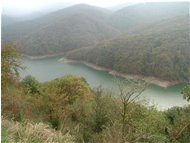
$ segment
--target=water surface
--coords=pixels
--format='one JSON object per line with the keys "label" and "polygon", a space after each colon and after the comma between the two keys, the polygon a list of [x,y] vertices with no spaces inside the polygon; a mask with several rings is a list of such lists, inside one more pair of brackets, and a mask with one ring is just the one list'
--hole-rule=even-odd
{"label": "water surface", "polygon": [[[33,60],[25,58],[23,60],[23,64],[27,67],[25,71],[21,71],[21,77],[25,77],[27,75],[31,75],[35,77],[38,81],[43,82],[55,79],[61,77],[65,75],[75,75],[84,77],[89,84],[92,88],[95,88],[101,85],[102,87],[111,91],[116,95],[117,89],[117,85],[115,81],[115,76],[112,75],[107,72],[95,70],[85,65],[76,63],[62,63],[64,59],[60,56],[55,56],[57,57],[51,57],[43,59],[37,59]],[[185,84],[177,84],[179,85],[172,86],[168,88],[164,88],[156,85],[150,85],[143,93],[141,97],[141,99],[147,98],[146,99],[149,105],[156,105],[158,109],[163,110],[161,109],[166,109],[175,106],[183,106],[189,103],[185,100],[184,100],[180,92],[182,88],[183,88]]]}

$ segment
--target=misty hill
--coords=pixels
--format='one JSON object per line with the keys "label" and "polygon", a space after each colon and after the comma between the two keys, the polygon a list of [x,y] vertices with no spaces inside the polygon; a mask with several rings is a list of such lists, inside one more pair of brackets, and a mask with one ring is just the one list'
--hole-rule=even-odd
{"label": "misty hill", "polygon": [[131,33],[133,33],[148,27],[153,24],[155,24],[160,21],[182,15],[187,14],[188,14],[189,10],[189,3],[187,2],[161,2],[159,3],[146,3],[129,6],[118,11],[113,14],[110,18],[110,22],[113,26],[121,31]]}
{"label": "misty hill", "polygon": [[125,3],[113,6],[106,8],[114,12],[119,11],[119,10],[129,6],[137,4],[134,2],[129,2]]}
{"label": "misty hill", "polygon": [[[11,17],[15,19],[19,19],[23,21],[26,20],[31,20],[38,17],[43,16],[49,13],[54,12],[61,9],[74,5],[74,4],[70,2],[66,3],[60,2],[54,3],[56,2],[49,2],[51,3],[47,2],[49,3],[44,3],[43,7],[39,7],[35,9],[30,9],[32,8],[27,9],[27,8],[22,9],[17,6],[10,8],[10,7],[6,5],[2,5],[2,9],[1,14],[2,16],[6,16]],[[6,18],[5,21],[1,21],[4,23],[6,22]]]}
{"label": "misty hill", "polygon": [[105,22],[111,13],[108,10],[81,4],[60,10],[34,20],[18,23],[13,26],[2,27],[2,37],[4,42],[14,41],[18,41],[20,43],[22,51],[27,54],[32,55],[40,55],[56,53],[63,52],[73,49],[91,45],[95,44],[98,42],[109,39],[118,35],[119,31],[110,26]]}
{"label": "misty hill", "polygon": [[75,50],[68,53],[66,57],[76,60],[86,61],[94,64],[100,66],[104,67],[121,72],[121,73],[134,74],[145,76],[153,76],[161,79],[173,81],[173,80],[180,81],[188,81],[190,74],[190,59],[189,54],[190,56],[189,32],[189,20],[188,15],[184,16],[181,16],[162,21],[158,23],[143,31],[142,33],[134,35],[123,35],[116,39],[101,43],[91,47]]}
{"label": "misty hill", "polygon": [[[123,34],[139,34],[145,32],[151,31],[151,28],[156,34],[156,29],[152,26],[158,24],[163,21],[184,15],[189,13],[188,9],[189,3],[187,2],[165,3],[154,3],[138,4],[130,6],[123,8],[116,12],[112,12],[106,9],[91,6],[82,4],[73,6],[59,10],[33,20],[22,22],[12,25],[7,26],[3,26],[2,31],[2,42],[11,42],[15,41],[19,43],[23,53],[30,55],[39,55],[54,54],[62,52],[65,52],[79,48],[86,47],[108,40],[113,39]],[[157,31],[161,33],[160,29]],[[169,23],[172,25],[174,23]]]}
{"label": "misty hill", "polygon": [[1,22],[2,26],[11,25],[16,23],[22,20],[15,17],[13,17],[6,15],[2,14],[4,15],[1,15]]}

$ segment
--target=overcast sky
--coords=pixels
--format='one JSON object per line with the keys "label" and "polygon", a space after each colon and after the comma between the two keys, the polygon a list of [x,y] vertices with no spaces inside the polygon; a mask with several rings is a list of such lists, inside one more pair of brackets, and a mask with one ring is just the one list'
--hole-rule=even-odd
{"label": "overcast sky", "polygon": [[[72,4],[76,4],[83,3],[92,5],[102,7],[111,7],[113,6],[122,4],[127,3],[131,3],[146,2],[150,2],[167,1],[165,0],[2,0],[3,6],[3,12],[8,13],[17,14],[15,13],[25,14],[33,12],[36,12],[41,10],[45,7],[50,6],[57,3],[67,4],[67,5]],[[181,1],[179,0],[166,0],[169,1]]]}

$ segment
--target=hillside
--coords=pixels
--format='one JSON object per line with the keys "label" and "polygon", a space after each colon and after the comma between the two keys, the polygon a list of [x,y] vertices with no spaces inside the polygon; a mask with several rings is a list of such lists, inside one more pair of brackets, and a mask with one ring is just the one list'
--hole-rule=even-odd
{"label": "hillside", "polygon": [[39,18],[33,20],[15,24],[14,26],[10,25],[11,26],[2,27],[2,38],[3,42],[8,42],[17,41],[21,46],[22,51],[26,54],[31,55],[38,55],[53,54],[86,46],[92,45],[98,42],[117,36],[120,32],[110,26],[105,22],[110,14],[111,13],[107,10],[82,4],[60,10]]}
{"label": "hillside", "polygon": [[149,2],[151,3],[146,3],[129,6],[117,11],[110,16],[109,20],[112,26],[116,28],[125,33],[135,33],[140,31],[144,29],[144,28],[148,28],[152,25],[163,20],[164,20],[190,13],[189,12],[189,3],[187,2],[160,2],[154,3]]}
{"label": "hillside", "polygon": [[71,50],[89,46],[94,45],[103,41],[109,40],[117,37],[122,34],[136,34],[145,30],[153,25],[158,23],[161,21],[176,17],[183,15],[188,14],[188,7],[190,3],[186,2],[176,3],[152,3],[138,4],[130,6],[127,6],[115,12],[112,12],[106,9],[101,8],[83,4],[77,5],[62,9],[29,21],[20,22],[16,24],[2,27],[2,42],[16,42],[20,45],[22,52],[28,55],[34,56],[54,54],[62,52],[66,52]]}
{"label": "hillside", "polygon": [[2,14],[1,17],[1,19],[2,23],[1,21],[2,26],[4,26],[8,25],[13,24],[19,21],[19,20],[13,17],[12,17],[5,15]]}
{"label": "hillside", "polygon": [[151,27],[144,29],[141,33],[134,35],[123,35],[116,39],[92,46],[88,48],[85,48],[72,51],[67,54],[67,57],[76,60],[86,61],[94,64],[100,66],[104,67],[121,72],[121,73],[141,75],[144,76],[153,76],[162,79],[172,81],[188,81],[190,73],[189,71],[190,63],[189,37],[188,28],[189,22],[188,15],[184,16],[181,16],[162,21]]}

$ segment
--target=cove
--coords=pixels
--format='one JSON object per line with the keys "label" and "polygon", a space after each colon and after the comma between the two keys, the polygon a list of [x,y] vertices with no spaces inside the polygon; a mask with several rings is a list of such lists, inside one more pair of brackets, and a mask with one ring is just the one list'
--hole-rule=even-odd
{"label": "cove", "polygon": [[[22,62],[26,69],[20,72],[22,78],[28,75],[31,75],[35,77],[38,81],[43,82],[52,80],[61,77],[65,75],[75,75],[84,77],[88,83],[91,87],[92,88],[96,88],[101,85],[104,88],[108,90],[113,92],[113,94],[116,94],[117,90],[117,85],[115,81],[116,77],[108,73],[108,72],[96,70],[89,67],[83,64],[75,63],[64,63],[60,61],[63,60],[63,56],[54,56],[56,57],[51,57],[40,59],[33,59],[23,58]],[[146,99],[149,106],[150,105],[154,105],[160,110],[164,110],[168,108],[170,108],[174,106],[183,106],[188,104],[189,103],[185,100],[184,100],[180,92],[181,90],[185,85],[186,84],[180,84],[165,88],[152,84],[141,94],[141,99]]]}

